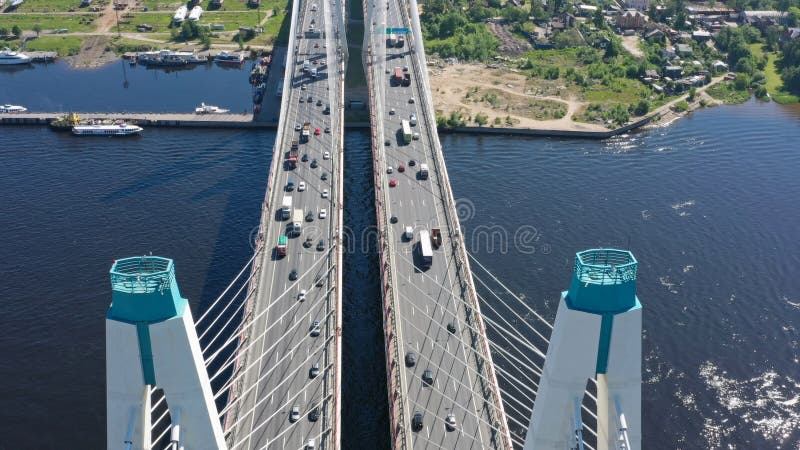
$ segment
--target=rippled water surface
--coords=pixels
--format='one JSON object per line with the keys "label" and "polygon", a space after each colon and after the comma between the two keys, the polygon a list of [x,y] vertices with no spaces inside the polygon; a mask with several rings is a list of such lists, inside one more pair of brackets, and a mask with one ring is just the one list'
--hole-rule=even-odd
{"label": "rippled water surface", "polygon": [[[751,103],[702,111],[667,128],[601,142],[597,141],[442,135],[450,176],[470,248],[480,261],[551,319],[560,290],[567,289],[575,251],[598,246],[629,247],[639,260],[638,294],[644,306],[644,403],[646,448],[795,448],[800,441],[799,364],[800,282],[796,276],[800,262],[800,155],[800,113],[772,104]],[[0,129],[0,230],[2,245],[0,296],[0,437],[0,448],[102,448],[104,444],[104,315],[111,299],[107,271],[115,258],[152,252],[175,259],[180,286],[196,314],[204,310],[251,256],[252,229],[257,226],[274,136],[274,132],[147,129],[141,137],[129,139],[82,139],[40,128],[4,127]],[[344,448],[389,448],[379,284],[374,243],[360,241],[375,224],[368,135],[357,130],[346,135],[346,220],[357,243],[345,260],[343,427]],[[508,229],[508,248],[471,239],[478,227],[495,225]],[[536,237],[519,246],[513,239],[518,229]]]}

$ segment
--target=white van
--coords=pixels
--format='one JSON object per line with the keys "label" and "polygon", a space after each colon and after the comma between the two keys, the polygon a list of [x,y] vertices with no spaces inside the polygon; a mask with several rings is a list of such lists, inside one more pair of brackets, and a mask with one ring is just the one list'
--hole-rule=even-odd
{"label": "white van", "polygon": [[311,76],[313,77],[317,77],[318,72],[316,67],[312,68],[311,69]]}
{"label": "white van", "polygon": [[310,65],[310,61],[306,59],[303,63],[303,71],[306,72],[309,70]]}
{"label": "white van", "polygon": [[311,9],[311,11],[317,11],[317,4],[312,4]]}

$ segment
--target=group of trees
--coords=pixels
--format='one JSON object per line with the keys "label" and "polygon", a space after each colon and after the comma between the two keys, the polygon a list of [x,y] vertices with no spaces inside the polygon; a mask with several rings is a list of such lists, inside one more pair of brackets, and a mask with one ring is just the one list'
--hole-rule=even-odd
{"label": "group of trees", "polygon": [[206,27],[202,27],[193,21],[184,21],[179,29],[174,27],[171,32],[173,40],[178,40],[187,41],[197,39],[207,48],[209,48],[211,44],[211,31]]}
{"label": "group of trees", "polygon": [[800,40],[794,40],[783,45],[782,52],[783,56],[779,63],[781,70],[781,77],[786,89],[795,94],[800,95]]}
{"label": "group of trees", "polygon": [[[10,29],[11,33],[14,37],[18,38],[21,36],[22,32],[21,28],[17,25],[15,25]],[[9,29],[5,27],[0,27],[0,36],[8,36],[9,34]]]}
{"label": "group of trees", "polygon": [[482,5],[471,6],[457,2],[453,3],[443,0],[431,0],[425,3],[425,9],[421,18],[423,30],[429,51],[438,54],[443,57],[453,57],[469,60],[489,60],[500,43],[482,22],[478,22],[491,15],[493,10]]}

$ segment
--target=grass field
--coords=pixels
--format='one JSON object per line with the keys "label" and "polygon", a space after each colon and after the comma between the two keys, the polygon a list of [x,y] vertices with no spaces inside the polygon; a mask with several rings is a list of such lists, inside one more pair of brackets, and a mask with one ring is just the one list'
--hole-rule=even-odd
{"label": "grass field", "polygon": [[775,102],[783,104],[800,102],[800,97],[790,94],[784,90],[782,80],[777,70],[776,63],[777,55],[774,53],[767,54],[768,60],[765,68],[766,82],[766,89]]}
{"label": "grass field", "polygon": [[729,104],[736,104],[746,102],[751,96],[750,91],[745,90],[741,91],[735,89],[732,82],[724,81],[726,82],[721,82],[707,89],[706,92],[713,98]]}
{"label": "grass field", "polygon": [[19,26],[22,30],[32,30],[37,23],[44,30],[51,30],[66,29],[72,32],[81,31],[94,31],[94,20],[100,15],[96,14],[56,15],[36,15],[14,14],[2,14],[0,17],[0,26],[10,29],[15,25]]}
{"label": "grass field", "polygon": [[31,51],[56,51],[59,56],[72,56],[78,54],[79,51],[83,43],[83,38],[73,36],[69,37],[63,36],[42,36],[33,40],[29,40],[26,44],[26,50]]}

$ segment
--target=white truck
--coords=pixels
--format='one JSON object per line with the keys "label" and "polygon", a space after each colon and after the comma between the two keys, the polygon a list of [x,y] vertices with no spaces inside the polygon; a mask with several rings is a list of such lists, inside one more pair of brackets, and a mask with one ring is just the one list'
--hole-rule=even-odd
{"label": "white truck", "polygon": [[302,232],[302,225],[304,217],[303,210],[298,208],[294,210],[293,217],[292,215],[291,231],[294,236],[299,236]]}
{"label": "white truck", "polygon": [[280,216],[281,220],[287,220],[291,217],[292,203],[292,196],[286,194],[283,198],[282,206],[280,212]]}
{"label": "white truck", "polygon": [[419,233],[419,244],[422,266],[424,268],[428,268],[432,265],[433,253],[431,242],[430,233],[426,230],[421,230]]}
{"label": "white truck", "polygon": [[420,163],[419,175],[420,179],[426,180],[429,176],[429,169],[427,164],[426,163],[422,163],[421,165]]}

